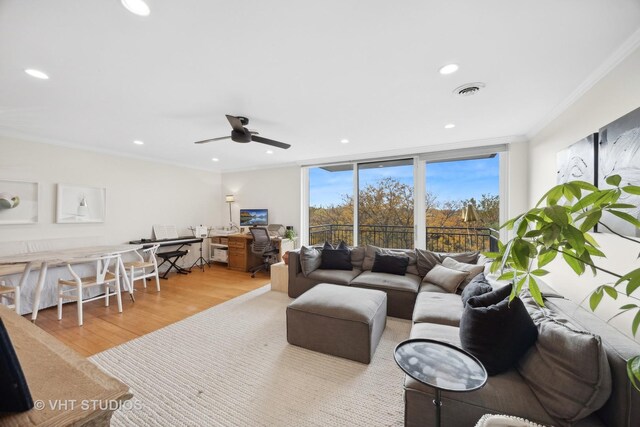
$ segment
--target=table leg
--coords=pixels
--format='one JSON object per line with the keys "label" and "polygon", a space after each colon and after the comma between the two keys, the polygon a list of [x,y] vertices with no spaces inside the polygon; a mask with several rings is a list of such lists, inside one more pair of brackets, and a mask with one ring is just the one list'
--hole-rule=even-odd
{"label": "table leg", "polygon": [[435,404],[436,414],[436,427],[440,427],[441,425],[441,408],[442,404],[441,399],[441,390],[436,388],[435,391],[435,398],[433,401],[434,406]]}
{"label": "table leg", "polygon": [[[33,265],[33,262],[28,262],[25,266],[18,287],[18,289],[23,290],[26,284]],[[16,299],[15,304],[16,308],[16,312],[20,315],[21,315],[20,310],[20,303],[19,299],[20,297],[19,292],[16,292],[15,297]]]}
{"label": "table leg", "polygon": [[124,263],[121,256],[118,259],[120,273],[122,274],[125,286],[125,289],[129,290],[129,294],[132,301],[135,302],[135,298],[133,294],[133,288],[131,283],[127,274],[127,271],[124,265]]}
{"label": "table leg", "polygon": [[34,301],[32,311],[32,322],[35,322],[37,318],[41,296],[42,289],[45,281],[48,267],[48,262],[44,261],[41,264],[41,268],[39,274],[37,285],[34,291]]}

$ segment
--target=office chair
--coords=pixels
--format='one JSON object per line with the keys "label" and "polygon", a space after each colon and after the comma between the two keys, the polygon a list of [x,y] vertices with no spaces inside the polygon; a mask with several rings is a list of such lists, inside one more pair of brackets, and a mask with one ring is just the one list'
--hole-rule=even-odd
{"label": "office chair", "polygon": [[263,227],[250,227],[250,231],[253,237],[253,241],[251,245],[251,249],[252,253],[261,257],[263,261],[263,263],[250,269],[251,277],[254,278],[256,273],[262,270],[269,271],[271,264],[277,262],[278,249],[272,243],[267,228]]}

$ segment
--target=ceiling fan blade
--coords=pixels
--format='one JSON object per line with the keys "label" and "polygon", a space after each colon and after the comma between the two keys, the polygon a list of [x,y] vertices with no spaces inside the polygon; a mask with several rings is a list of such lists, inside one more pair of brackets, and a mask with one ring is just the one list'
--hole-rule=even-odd
{"label": "ceiling fan blade", "polygon": [[200,144],[207,143],[209,142],[222,140],[231,138],[231,136],[223,136],[225,137],[221,137],[209,139],[198,141],[195,142],[195,144]]}
{"label": "ceiling fan blade", "polygon": [[258,142],[264,144],[284,149],[287,149],[291,147],[291,145],[262,137],[257,135],[252,135],[252,141]]}
{"label": "ceiling fan blade", "polygon": [[229,115],[226,115],[227,118],[229,122],[234,130],[241,133],[245,133],[245,129],[240,119],[237,117]]}

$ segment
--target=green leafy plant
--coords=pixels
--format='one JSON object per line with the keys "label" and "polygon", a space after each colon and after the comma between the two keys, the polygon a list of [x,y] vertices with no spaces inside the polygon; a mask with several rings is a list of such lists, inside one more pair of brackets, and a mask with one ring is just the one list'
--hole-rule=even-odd
{"label": "green leafy plant", "polygon": [[[499,242],[499,252],[486,254],[494,259],[490,271],[500,273],[499,280],[508,280],[514,283],[510,299],[516,298],[524,288],[528,288],[533,298],[541,306],[545,305],[539,287],[539,278],[549,273],[544,267],[557,258],[561,259],[579,276],[589,269],[595,276],[599,270],[618,279],[611,283],[605,283],[595,288],[589,297],[589,306],[594,312],[605,296],[615,300],[622,294],[634,300],[640,300],[634,293],[640,288],[640,268],[621,274],[599,267],[594,260],[606,257],[590,233],[596,224],[625,239],[640,244],[638,240],[618,234],[601,221],[604,211],[640,228],[640,221],[625,211],[636,206],[617,202],[623,194],[640,195],[640,186],[623,184],[620,175],[609,176],[606,181],[612,188],[600,189],[584,181],[572,181],[554,186],[540,200],[535,207],[507,221],[500,227],[513,231],[513,237],[506,243]],[[631,326],[631,332],[635,336],[640,325],[640,305],[633,303],[621,305],[615,316],[635,311]],[[627,373],[634,387],[640,391],[640,354],[627,362]]]}
{"label": "green leafy plant", "polygon": [[284,234],[284,238],[289,239],[293,239],[296,237],[296,233],[292,228],[290,229],[286,229],[285,233]]}

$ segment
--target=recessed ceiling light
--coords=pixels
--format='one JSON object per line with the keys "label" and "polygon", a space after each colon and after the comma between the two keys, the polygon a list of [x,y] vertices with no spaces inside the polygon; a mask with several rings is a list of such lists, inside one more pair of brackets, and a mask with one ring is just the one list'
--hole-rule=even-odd
{"label": "recessed ceiling light", "polygon": [[128,10],[132,13],[141,16],[148,16],[150,13],[150,9],[148,5],[142,0],[121,0],[122,5]]}
{"label": "recessed ceiling light", "polygon": [[340,143],[344,144],[348,144],[349,142],[349,140],[347,139],[342,139],[341,138]]}
{"label": "recessed ceiling light", "polygon": [[455,128],[456,125],[453,123],[449,123],[444,126],[445,129],[450,129]]}
{"label": "recessed ceiling light", "polygon": [[459,66],[456,64],[449,64],[444,66],[439,69],[439,73],[445,75],[451,74],[455,72],[459,69]]}
{"label": "recessed ceiling light", "polygon": [[134,140],[133,143],[137,145],[144,145],[144,142],[140,140]]}
{"label": "recessed ceiling light", "polygon": [[218,162],[219,160],[219,159],[214,157],[215,158],[210,159],[214,162]]}
{"label": "recessed ceiling light", "polygon": [[271,150],[267,150],[266,153],[266,154],[270,154],[268,155],[275,153]]}
{"label": "recessed ceiling light", "polygon": [[45,79],[43,80],[49,79],[49,76],[43,72],[39,70],[33,69],[26,69],[23,71],[29,75],[36,78],[41,79]]}

